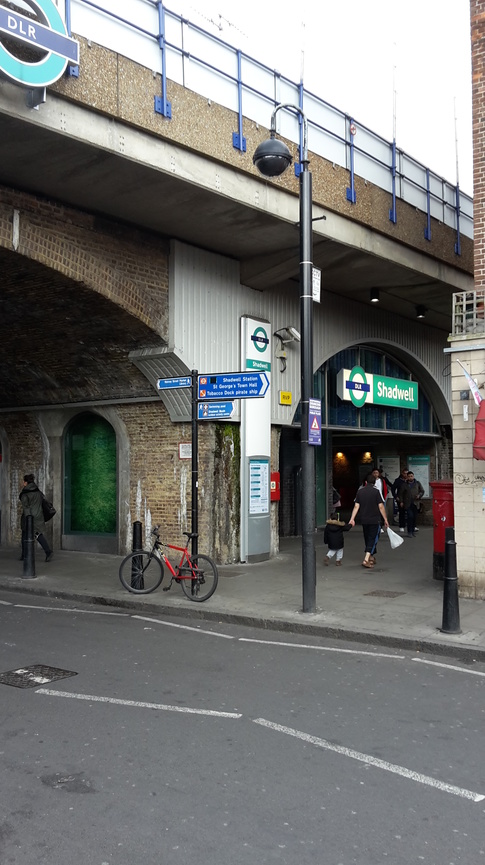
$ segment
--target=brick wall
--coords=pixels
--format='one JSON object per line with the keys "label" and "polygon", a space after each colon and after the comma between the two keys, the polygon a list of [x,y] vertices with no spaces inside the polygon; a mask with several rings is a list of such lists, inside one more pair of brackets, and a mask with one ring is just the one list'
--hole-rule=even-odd
{"label": "brick wall", "polygon": [[[144,528],[144,542],[149,544],[151,527],[160,523],[162,539],[177,543],[184,540],[182,532],[191,530],[191,460],[179,458],[179,443],[191,443],[191,424],[171,423],[163,402],[126,405],[113,407],[126,437],[123,441],[118,440],[118,474],[126,479],[127,498],[120,501],[119,514],[120,554],[131,549],[133,521],[140,520]],[[239,425],[199,424],[199,515],[200,551],[213,555],[219,562],[236,561],[239,553]],[[57,435],[47,436],[41,431],[46,413],[13,413],[0,416],[0,442],[8,457],[4,460],[5,482],[3,513],[9,524],[2,526],[2,543],[8,546],[20,542],[20,509],[18,500],[23,474],[33,472],[41,488],[52,496],[51,463],[63,464],[63,432],[75,413],[71,410],[59,414]],[[58,514],[46,532],[50,535],[53,529],[58,543],[62,529],[62,478],[55,478],[56,491],[54,499]]]}
{"label": "brick wall", "polygon": [[485,212],[485,123],[484,119],[485,105],[485,0],[470,0],[471,39],[472,61],[472,105],[473,127],[474,191],[474,259],[475,289],[483,288],[485,284],[484,244],[485,238],[484,228]]}
{"label": "brick wall", "polygon": [[89,287],[143,321],[162,336],[166,335],[168,323],[168,243],[145,232],[118,224],[81,211],[72,209],[57,202],[0,186],[0,246],[12,250],[12,223],[14,209],[19,215],[19,233],[18,254],[43,264],[74,281]]}
{"label": "brick wall", "polygon": [[[2,315],[0,319],[0,407],[9,408],[99,400],[154,397],[153,388],[128,358],[130,350],[166,344],[168,336],[169,245],[162,238],[79,211],[74,210],[53,201],[0,186],[0,270],[2,277]],[[14,219],[19,232],[14,232]]]}
{"label": "brick wall", "polygon": [[22,511],[19,500],[19,496],[22,486],[23,476],[28,473],[33,473],[40,487],[45,489],[46,473],[46,462],[41,434],[38,424],[33,416],[25,413],[17,413],[0,416],[0,440],[2,444],[2,455],[7,443],[8,461],[4,461],[4,472],[8,469],[8,473],[3,475],[4,488],[2,492],[4,499],[9,501],[9,508],[2,507],[2,513],[9,518],[7,524],[2,520],[2,544],[6,539],[11,543],[20,543],[21,532],[20,525],[20,519]]}

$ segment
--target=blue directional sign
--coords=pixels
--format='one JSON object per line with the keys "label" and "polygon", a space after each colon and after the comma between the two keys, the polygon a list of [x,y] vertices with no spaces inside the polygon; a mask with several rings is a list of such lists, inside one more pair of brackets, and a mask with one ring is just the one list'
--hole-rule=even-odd
{"label": "blue directional sign", "polygon": [[233,415],[234,409],[234,403],[231,401],[226,401],[222,402],[198,402],[198,420],[205,420],[229,418]]}
{"label": "blue directional sign", "polygon": [[163,379],[159,379],[157,382],[157,389],[161,390],[181,388],[187,388],[192,386],[192,380],[190,376],[186,377],[171,378]]}
{"label": "blue directional sign", "polygon": [[255,373],[243,372],[217,374],[213,375],[207,374],[198,376],[198,401],[211,400],[255,398],[264,397],[269,387],[269,379],[265,372]]}

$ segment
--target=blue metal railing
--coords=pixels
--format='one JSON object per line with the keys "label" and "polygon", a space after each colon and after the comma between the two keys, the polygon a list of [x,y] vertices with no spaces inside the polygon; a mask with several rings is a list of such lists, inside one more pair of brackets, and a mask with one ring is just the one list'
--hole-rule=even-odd
{"label": "blue metal railing", "polygon": [[[345,168],[349,173],[349,185],[345,191],[346,199],[352,204],[356,203],[355,176],[359,176],[388,191],[392,197],[392,206],[387,215],[394,224],[397,220],[396,198],[410,202],[425,214],[424,236],[431,241],[431,216],[456,230],[454,252],[461,255],[461,233],[473,238],[473,205],[471,197],[398,149],[395,141],[389,142],[327,102],[304,88],[303,81],[296,83],[180,15],[169,10],[161,0],[125,0],[124,8],[132,11],[131,18],[114,11],[120,5],[114,0],[66,0],[66,18],[75,33],[110,48],[161,74],[162,94],[155,97],[155,110],[167,120],[171,119],[171,106],[167,99],[167,80],[172,80],[236,112],[239,128],[232,135],[232,145],[243,153],[247,150],[243,133],[243,116],[267,126],[271,111],[280,102],[297,104],[307,116],[311,151]],[[294,113],[280,113],[280,134],[298,144],[301,163],[301,123]],[[193,39],[195,50],[188,50],[185,43]],[[301,165],[297,162],[294,173],[298,176]],[[368,146],[358,146],[362,137]]]}

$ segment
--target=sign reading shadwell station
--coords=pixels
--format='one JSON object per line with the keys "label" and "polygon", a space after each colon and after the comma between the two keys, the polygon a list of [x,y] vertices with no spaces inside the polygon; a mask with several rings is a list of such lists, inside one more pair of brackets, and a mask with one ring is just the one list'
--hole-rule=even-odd
{"label": "sign reading shadwell station", "polygon": [[401,407],[418,410],[418,383],[408,380],[396,379],[375,374],[366,373],[361,367],[357,366],[351,370],[341,369],[337,375],[337,394],[341,400],[350,401],[359,408],[366,404],[375,404],[393,407]]}
{"label": "sign reading shadwell station", "polygon": [[[64,22],[53,0],[23,0],[37,16],[37,20],[0,5],[0,72],[13,82],[29,88],[43,88],[57,81],[63,74],[69,61],[76,66],[79,62],[79,43],[69,36]],[[2,36],[7,36],[13,40],[39,49],[39,59],[35,61],[22,60],[7,49],[1,40]]]}

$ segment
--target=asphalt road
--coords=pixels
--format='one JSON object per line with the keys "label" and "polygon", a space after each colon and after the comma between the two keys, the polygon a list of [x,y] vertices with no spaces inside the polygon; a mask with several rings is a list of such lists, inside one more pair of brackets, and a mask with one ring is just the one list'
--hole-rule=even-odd
{"label": "asphalt road", "polygon": [[[485,860],[483,746],[485,664],[468,665],[411,653],[219,624],[146,617],[39,599],[5,593],[0,596],[0,806],[0,862],[4,865],[258,865],[276,862],[286,865],[412,865],[474,865]],[[73,674],[50,682],[49,668]]]}

